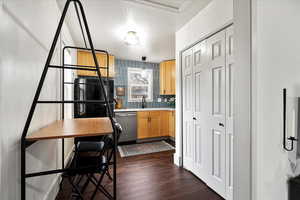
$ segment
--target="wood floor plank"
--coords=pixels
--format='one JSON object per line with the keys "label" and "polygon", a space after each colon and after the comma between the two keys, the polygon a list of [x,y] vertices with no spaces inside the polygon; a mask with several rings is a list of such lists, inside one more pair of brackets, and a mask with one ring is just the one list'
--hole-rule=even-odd
{"label": "wood floor plank", "polygon": [[[204,183],[189,172],[174,165],[173,164],[173,155],[174,151],[167,152],[164,152],[125,158],[118,157],[117,181],[118,187],[118,200],[224,200],[204,184]],[[55,200],[65,200],[70,199],[71,189],[70,185],[65,182],[62,189]],[[94,188],[90,183],[84,195],[85,199],[89,199],[92,194]],[[105,178],[104,183],[108,191],[112,191],[112,182]],[[95,199],[98,200],[106,199],[103,194],[98,193]]]}

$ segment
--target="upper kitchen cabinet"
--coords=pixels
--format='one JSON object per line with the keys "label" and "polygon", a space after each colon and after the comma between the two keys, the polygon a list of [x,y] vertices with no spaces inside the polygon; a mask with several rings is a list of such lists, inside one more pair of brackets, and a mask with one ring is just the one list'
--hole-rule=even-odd
{"label": "upper kitchen cabinet", "polygon": [[[95,65],[92,54],[91,52],[83,51],[78,51],[77,54],[77,63],[78,65],[91,66],[95,66]],[[96,56],[100,67],[106,67],[107,65],[107,55],[102,53],[96,53]],[[115,59],[113,55],[109,55],[109,77],[114,77],[114,71]],[[97,76],[97,73],[94,71],[89,71],[77,70],[77,75],[80,76]],[[107,75],[107,70],[105,69],[100,69],[101,75],[104,77],[108,76]]]}
{"label": "upper kitchen cabinet", "polygon": [[175,95],[176,85],[175,87],[176,67],[175,60],[168,60],[170,61],[165,61],[160,63],[160,94],[163,95]]}

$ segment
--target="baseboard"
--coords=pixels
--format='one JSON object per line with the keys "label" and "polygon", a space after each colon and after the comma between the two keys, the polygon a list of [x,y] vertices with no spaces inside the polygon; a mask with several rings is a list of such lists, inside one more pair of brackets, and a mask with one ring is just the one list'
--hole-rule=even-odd
{"label": "baseboard", "polygon": [[[44,200],[52,200],[56,199],[57,194],[58,194],[60,187],[61,178],[60,174],[57,174],[49,188],[48,192],[45,195],[43,199]],[[73,152],[74,146],[72,149],[66,157],[65,161],[65,165],[71,160]]]}
{"label": "baseboard", "polygon": [[141,139],[137,139],[136,142],[137,143],[151,142],[155,141],[166,140],[170,140],[174,142],[175,142],[175,138],[170,136],[164,136],[160,137],[149,138]]}
{"label": "baseboard", "polygon": [[177,154],[179,153],[175,153],[173,156],[174,160],[173,158],[174,162],[174,164],[178,166],[178,167],[182,167],[182,159],[180,155]]}
{"label": "baseboard", "polygon": [[168,139],[170,138],[168,136],[164,136],[162,137],[148,138],[143,139],[139,139],[135,142],[139,143],[150,142],[163,140]]}
{"label": "baseboard", "polygon": [[169,139],[174,142],[176,141],[174,137],[170,136]]}

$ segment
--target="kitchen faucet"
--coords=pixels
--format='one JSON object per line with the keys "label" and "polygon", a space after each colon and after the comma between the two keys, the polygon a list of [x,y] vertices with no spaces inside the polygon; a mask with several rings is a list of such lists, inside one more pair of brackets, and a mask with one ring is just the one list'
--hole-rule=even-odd
{"label": "kitchen faucet", "polygon": [[146,106],[146,99],[144,94],[142,97],[142,108],[145,108]]}

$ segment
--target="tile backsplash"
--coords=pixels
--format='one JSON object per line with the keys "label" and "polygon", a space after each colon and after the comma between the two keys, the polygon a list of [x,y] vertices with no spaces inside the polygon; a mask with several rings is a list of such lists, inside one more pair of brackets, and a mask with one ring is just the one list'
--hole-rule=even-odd
{"label": "tile backsplash", "polygon": [[137,61],[125,60],[120,59],[116,59],[115,62],[115,83],[114,81],[115,88],[119,86],[121,86],[125,87],[125,96],[119,97],[117,98],[122,98],[123,100],[123,108],[140,108],[141,106],[141,102],[128,102],[128,68],[136,68],[149,69],[153,69],[153,101],[151,102],[147,102],[146,105],[148,108],[157,107],[175,107],[174,103],[170,102],[171,100],[175,98],[175,96],[173,95],[160,95],[160,72],[159,63],[153,63]]}

